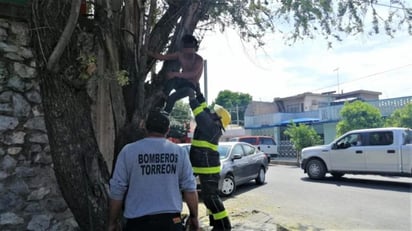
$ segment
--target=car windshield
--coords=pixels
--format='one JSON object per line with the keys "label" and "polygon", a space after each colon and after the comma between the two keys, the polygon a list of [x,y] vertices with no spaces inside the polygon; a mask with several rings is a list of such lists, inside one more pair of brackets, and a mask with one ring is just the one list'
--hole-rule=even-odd
{"label": "car windshield", "polygon": [[228,145],[220,145],[218,146],[218,150],[220,157],[220,159],[224,159],[227,158],[228,154],[229,154],[230,148],[232,146]]}

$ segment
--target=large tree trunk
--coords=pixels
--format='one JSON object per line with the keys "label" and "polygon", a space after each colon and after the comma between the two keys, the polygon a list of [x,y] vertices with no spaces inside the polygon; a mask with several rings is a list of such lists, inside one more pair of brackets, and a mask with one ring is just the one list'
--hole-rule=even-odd
{"label": "large tree trunk", "polygon": [[67,84],[64,80],[65,76],[61,76],[61,74],[53,74],[45,70],[41,72],[42,77],[41,88],[45,113],[45,118],[49,139],[56,177],[63,195],[82,230],[104,230],[107,228],[106,219],[108,206],[107,191],[107,185],[109,178],[107,166],[99,151],[92,124],[89,99],[86,89],[78,89]]}
{"label": "large tree trunk", "polygon": [[[79,14],[79,1],[33,1],[33,26],[36,30],[33,36],[37,53],[38,69],[46,125],[49,138],[50,150],[58,183],[64,198],[82,230],[107,230],[108,190],[109,172],[98,145],[93,127],[91,107],[92,103],[88,91],[87,84],[88,80],[79,77],[85,72],[85,60],[80,59],[83,55],[85,59],[96,56],[98,47],[92,37],[79,30],[77,19],[73,14]],[[99,95],[93,104],[107,111],[104,107],[99,106],[99,102],[108,103],[109,108],[111,91]],[[100,83],[98,89],[111,89],[108,83]],[[109,121],[99,115],[96,121]],[[102,126],[97,126],[96,131],[101,132]],[[89,73],[90,80],[93,73]]]}

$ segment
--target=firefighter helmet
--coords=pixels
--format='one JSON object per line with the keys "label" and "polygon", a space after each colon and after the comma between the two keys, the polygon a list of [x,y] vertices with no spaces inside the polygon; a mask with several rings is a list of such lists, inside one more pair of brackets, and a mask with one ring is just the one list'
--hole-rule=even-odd
{"label": "firefighter helmet", "polygon": [[229,112],[224,108],[221,106],[217,104],[215,104],[213,110],[218,114],[221,119],[221,120],[223,127],[224,128],[225,128],[230,124],[231,120],[231,116]]}

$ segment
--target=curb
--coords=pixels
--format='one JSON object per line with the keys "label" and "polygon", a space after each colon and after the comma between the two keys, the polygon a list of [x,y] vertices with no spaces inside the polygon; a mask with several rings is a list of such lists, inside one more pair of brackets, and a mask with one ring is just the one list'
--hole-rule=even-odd
{"label": "curb", "polygon": [[275,159],[274,161],[273,159],[271,160],[269,165],[281,165],[294,166],[299,167],[299,162],[298,164],[296,159],[292,159],[278,160]]}

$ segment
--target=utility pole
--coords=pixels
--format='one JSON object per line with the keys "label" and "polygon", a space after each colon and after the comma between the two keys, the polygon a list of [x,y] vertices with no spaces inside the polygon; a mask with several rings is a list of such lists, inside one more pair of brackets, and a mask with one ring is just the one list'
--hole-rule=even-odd
{"label": "utility pole", "polygon": [[239,109],[237,104],[236,103],[236,107],[237,121],[237,125],[239,125]]}
{"label": "utility pole", "polygon": [[337,93],[340,94],[340,90],[339,75],[339,67],[336,68],[332,71],[336,71],[337,75]]}
{"label": "utility pole", "polygon": [[208,101],[208,87],[207,72],[207,61],[205,58],[203,65],[204,65],[203,69],[204,73],[203,76],[204,74],[204,96],[207,103],[208,104],[209,104]]}

